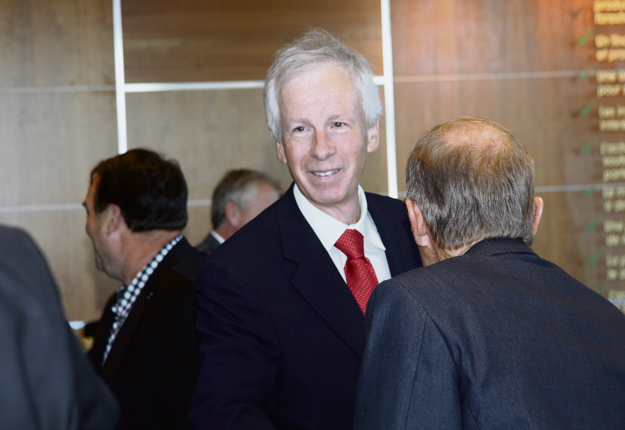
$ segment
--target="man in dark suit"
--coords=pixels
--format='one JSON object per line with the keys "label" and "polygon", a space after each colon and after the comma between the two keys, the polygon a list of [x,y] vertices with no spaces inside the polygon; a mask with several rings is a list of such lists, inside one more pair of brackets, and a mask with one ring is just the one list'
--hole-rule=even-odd
{"label": "man in dark suit", "polygon": [[90,186],[84,204],[88,215],[86,230],[93,243],[97,268],[123,283],[106,305],[89,355],[97,371],[111,387],[121,406],[120,429],[182,429],[190,427],[187,417],[189,404],[199,369],[198,340],[195,330],[195,301],[192,284],[207,256],[192,247],[182,235],[181,231],[187,223],[187,186],[180,167],[152,151],[135,149],[101,162],[92,170]]}
{"label": "man in dark suit", "polygon": [[405,273],[377,287],[367,310],[367,341],[359,385],[355,422],[355,430],[404,429],[616,429],[625,427],[625,316],[611,303],[551,263],[538,257],[529,247],[536,232],[543,208],[542,200],[534,195],[534,163],[524,146],[505,127],[488,120],[464,116],[438,126],[418,141],[410,154],[406,175],[408,211],[413,234],[426,267]]}
{"label": "man in dark suit", "polygon": [[216,186],[212,194],[211,215],[211,221],[214,228],[196,248],[210,256],[216,249],[220,245],[242,227],[273,203],[279,199],[281,193],[279,184],[265,173],[247,169],[229,170]]}
{"label": "man in dark suit", "polygon": [[97,377],[83,353],[63,314],[56,285],[44,257],[32,239],[22,230],[0,226],[0,427],[4,430],[41,429],[56,430],[99,430],[114,429],[120,412],[114,397],[106,385]]}
{"label": "man in dark suit", "polygon": [[348,429],[352,427],[357,377],[364,345],[363,312],[371,290],[380,281],[420,265],[417,247],[408,237],[410,226],[401,201],[366,193],[357,185],[364,169],[367,155],[378,147],[378,119],[382,109],[367,61],[322,30],[312,30],[279,52],[266,80],[265,105],[271,132],[276,139],[278,159],[287,165],[295,182],[283,197],[220,246],[201,271],[196,283],[198,302],[198,329],[203,337],[200,349],[202,365],[191,410],[191,422],[196,429]]}

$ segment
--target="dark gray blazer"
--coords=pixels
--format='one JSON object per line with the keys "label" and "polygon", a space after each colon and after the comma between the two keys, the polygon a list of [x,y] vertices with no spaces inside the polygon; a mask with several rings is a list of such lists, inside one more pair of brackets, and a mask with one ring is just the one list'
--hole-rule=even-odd
{"label": "dark gray blazer", "polygon": [[571,277],[555,265],[540,258],[520,240],[501,239],[479,242],[464,255],[404,274],[378,286],[369,301],[367,316],[368,339],[359,384],[355,424],[355,430],[431,429],[625,429],[625,316],[607,300]]}
{"label": "dark gray blazer", "polygon": [[106,386],[95,374],[64,317],[56,285],[44,257],[31,238],[21,230],[0,226],[0,428],[4,430],[42,429],[53,430],[114,429],[119,413],[115,399]]}
{"label": "dark gray blazer", "polygon": [[[203,337],[200,349],[202,366],[191,409],[191,422],[196,429],[290,429],[352,430],[356,386],[364,343],[364,316],[337,268],[296,204],[292,186],[284,196],[223,243],[207,261],[195,283],[198,302],[198,329]],[[402,201],[367,193],[368,208],[385,246],[391,274],[396,275],[421,265],[418,250],[411,237],[408,219]]]}

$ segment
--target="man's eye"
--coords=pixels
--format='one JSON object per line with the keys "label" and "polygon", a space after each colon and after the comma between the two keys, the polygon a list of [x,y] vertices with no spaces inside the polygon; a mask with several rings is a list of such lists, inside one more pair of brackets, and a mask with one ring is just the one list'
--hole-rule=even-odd
{"label": "man's eye", "polygon": [[296,132],[301,132],[305,131],[305,127],[301,126],[297,127],[295,127],[293,131]]}
{"label": "man's eye", "polygon": [[335,122],[334,124],[334,128],[335,127],[339,128],[345,126],[346,124],[342,122]]}

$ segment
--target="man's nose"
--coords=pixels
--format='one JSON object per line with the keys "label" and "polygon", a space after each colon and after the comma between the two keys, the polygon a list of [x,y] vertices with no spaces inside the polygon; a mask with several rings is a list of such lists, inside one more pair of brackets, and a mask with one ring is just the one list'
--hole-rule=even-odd
{"label": "man's nose", "polygon": [[329,139],[324,130],[320,130],[315,133],[314,138],[312,151],[314,156],[320,160],[324,160],[328,158],[335,153],[335,148]]}

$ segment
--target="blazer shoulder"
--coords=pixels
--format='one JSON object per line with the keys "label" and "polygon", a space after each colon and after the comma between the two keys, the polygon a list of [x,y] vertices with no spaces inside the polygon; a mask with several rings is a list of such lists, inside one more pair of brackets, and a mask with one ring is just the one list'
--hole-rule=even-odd
{"label": "blazer shoulder", "polygon": [[462,277],[462,273],[447,268],[442,266],[441,262],[436,265],[414,268],[380,284],[376,289],[387,290],[401,290],[403,294],[407,294],[424,304],[430,301],[431,298],[436,298],[449,295],[454,296],[454,289],[457,287],[456,280]]}
{"label": "blazer shoulder", "polygon": [[199,251],[195,248],[191,248],[186,255],[181,258],[171,269],[171,271],[178,273],[191,282],[195,280],[208,257],[206,253]]}
{"label": "blazer shoulder", "polygon": [[219,258],[238,261],[238,260],[263,259],[263,256],[274,255],[274,251],[278,250],[281,236],[279,225],[279,208],[278,204],[279,200],[245,225],[227,240],[217,248],[209,258],[211,260]]}
{"label": "blazer shoulder", "polygon": [[23,298],[28,296],[39,297],[46,296],[48,301],[60,302],[60,295],[53,275],[43,253],[29,233],[19,228],[0,226],[0,291],[12,297],[19,297]]}
{"label": "blazer shoulder", "polygon": [[366,192],[365,195],[367,199],[368,205],[380,206],[403,210],[404,215],[405,213],[405,208],[404,201],[391,197],[373,193]]}
{"label": "blazer shoulder", "polygon": [[21,266],[26,267],[30,265],[42,264],[48,266],[41,251],[30,234],[24,230],[17,228],[4,226],[0,226],[0,256],[3,261],[8,261],[17,263]]}

